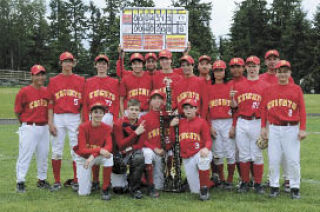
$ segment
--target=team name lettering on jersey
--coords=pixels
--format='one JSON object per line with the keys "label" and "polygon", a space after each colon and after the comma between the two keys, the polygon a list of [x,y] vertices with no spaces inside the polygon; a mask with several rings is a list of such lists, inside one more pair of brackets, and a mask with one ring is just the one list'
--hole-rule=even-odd
{"label": "team name lettering on jersey", "polygon": [[240,103],[247,100],[251,100],[261,102],[261,95],[253,93],[244,93],[240,95],[239,95],[237,99],[238,103]]}
{"label": "team name lettering on jersey", "polygon": [[148,132],[148,139],[152,139],[152,138],[160,136],[160,128],[156,128],[156,129],[151,130],[153,131]]}
{"label": "team name lettering on jersey", "polygon": [[91,148],[92,149],[101,147],[98,145],[94,145],[86,144],[86,147],[90,149]]}
{"label": "team name lettering on jersey", "polygon": [[145,96],[149,96],[149,89],[143,88],[136,88],[138,89],[133,89],[128,92],[128,98],[132,98],[133,97],[142,95]]}
{"label": "team name lettering on jersey", "polygon": [[36,100],[29,103],[29,108],[31,109],[36,108],[40,106],[44,106],[44,107],[48,106],[48,101],[44,99],[38,99],[40,100]]}
{"label": "team name lettering on jersey", "polygon": [[268,110],[269,110],[274,107],[287,107],[293,110],[296,110],[297,108],[297,103],[293,102],[292,100],[286,99],[276,99],[269,101],[267,105]]}
{"label": "team name lettering on jersey", "polygon": [[89,99],[93,99],[95,97],[102,97],[110,99],[113,101],[114,101],[116,97],[114,96],[116,95],[108,91],[104,90],[96,90],[89,93]]}
{"label": "team name lettering on jersey", "polygon": [[201,100],[200,99],[200,97],[199,93],[188,91],[187,92],[183,92],[179,95],[177,99],[179,103],[183,100],[189,98],[187,99],[191,98],[197,101]]}
{"label": "team name lettering on jersey", "polygon": [[212,108],[218,106],[230,106],[231,104],[231,100],[225,99],[214,99],[209,102],[209,107]]}
{"label": "team name lettering on jersey", "polygon": [[74,90],[70,89],[62,89],[55,93],[55,96],[56,100],[57,100],[63,97],[67,96],[74,97],[80,99],[81,99],[81,93],[78,92]]}
{"label": "team name lettering on jersey", "polygon": [[182,141],[184,139],[189,139],[194,140],[200,142],[200,135],[196,133],[192,133],[186,132],[188,133],[180,133],[179,136],[179,140]]}

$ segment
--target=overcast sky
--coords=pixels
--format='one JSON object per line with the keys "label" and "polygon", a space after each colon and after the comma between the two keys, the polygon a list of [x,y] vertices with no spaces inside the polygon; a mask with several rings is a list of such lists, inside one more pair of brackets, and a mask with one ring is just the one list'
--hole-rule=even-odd
{"label": "overcast sky", "polygon": [[[244,0],[204,0],[201,2],[213,2],[211,21],[210,23],[212,31],[216,38],[223,36],[229,33],[229,29],[231,24],[233,13],[236,8],[235,2],[241,2]],[[303,9],[307,14],[307,19],[313,19],[316,10],[316,6],[320,4],[320,0],[302,0]],[[169,7],[171,4],[171,0],[154,0],[156,7]],[[105,0],[95,0],[96,5],[101,7],[105,7]],[[267,0],[268,4],[272,3],[272,0]],[[88,1],[90,0],[85,0]]]}

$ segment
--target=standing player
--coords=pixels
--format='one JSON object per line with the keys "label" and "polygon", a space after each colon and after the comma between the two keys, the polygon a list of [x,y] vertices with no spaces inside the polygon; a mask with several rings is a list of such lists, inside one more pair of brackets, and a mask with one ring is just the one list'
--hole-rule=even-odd
{"label": "standing player", "polygon": [[62,73],[50,79],[48,87],[50,98],[48,114],[48,121],[50,133],[53,135],[52,144],[52,165],[55,182],[52,187],[52,191],[56,191],[61,189],[60,174],[63,150],[65,137],[68,131],[69,141],[73,163],[73,167],[74,177],[72,186],[74,190],[77,190],[78,186],[76,170],[76,164],[74,160],[75,155],[72,148],[77,145],[77,130],[80,123],[80,111],[82,103],[83,91],[85,79],[73,73],[72,70],[76,63],[72,54],[68,52],[65,52],[60,55],[60,64],[62,68]]}
{"label": "standing player", "polygon": [[204,78],[206,83],[209,85],[211,84],[211,77],[213,77],[209,74],[211,74],[210,69],[211,71],[211,57],[207,55],[203,55],[199,57],[198,62],[199,77],[202,78]]}
{"label": "standing player", "polygon": [[[130,168],[130,173],[128,178],[129,186],[129,190],[133,197],[133,198],[140,199],[143,197],[140,188],[141,181],[141,177],[145,167],[144,162],[144,158],[142,150],[143,144],[143,140],[139,139],[140,135],[145,132],[144,123],[139,123],[138,119],[140,111],[140,102],[135,99],[129,99],[127,107],[127,116],[120,119],[115,123],[113,132],[117,150],[125,162],[125,171],[126,173],[128,164]],[[114,158],[115,164],[117,163],[116,158]],[[121,161],[117,162],[120,163]]]}
{"label": "standing player", "polygon": [[130,60],[131,66],[133,70],[132,74],[125,76],[122,80],[120,86],[120,116],[122,117],[124,114],[124,110],[127,106],[127,101],[134,98],[140,101],[141,105],[141,112],[144,113],[148,110],[148,98],[150,93],[152,89],[152,79],[149,74],[143,71],[144,58],[140,53],[135,53],[131,55]]}
{"label": "standing player", "polygon": [[[115,120],[117,120],[119,113],[119,81],[106,75],[109,67],[109,59],[106,55],[100,54],[95,59],[95,67],[97,70],[97,75],[86,80],[84,92],[82,115],[83,121],[87,121],[91,118],[89,117],[90,111],[90,105],[97,101],[103,101],[107,107],[106,112],[102,119],[102,122],[112,127]],[[92,169],[93,179],[92,190],[98,190],[100,186],[99,179],[99,166],[93,166]]]}
{"label": "standing player", "polygon": [[[280,164],[281,158],[283,155],[288,169],[288,178],[290,181],[291,197],[294,199],[300,199],[300,141],[306,137],[306,116],[305,105],[301,88],[297,84],[289,83],[289,79],[291,74],[291,66],[289,62],[281,59],[276,66],[277,71],[278,83],[277,85],[272,85],[263,95],[263,101],[261,107],[261,113],[262,117],[261,126],[261,135],[265,140],[269,136],[268,148],[270,189],[270,197],[277,197],[279,193]],[[269,132],[266,127],[267,120],[269,123]]]}
{"label": "standing player", "polygon": [[101,198],[104,200],[110,200],[111,197],[110,192],[110,181],[112,168],[113,164],[112,145],[112,140],[111,135],[112,131],[110,127],[102,122],[102,119],[105,113],[106,107],[103,101],[93,103],[90,107],[91,120],[83,123],[79,126],[78,145],[73,148],[73,149],[76,154],[75,158],[77,163],[79,184],[78,194],[82,196],[83,195],[89,195],[91,192],[91,167],[98,164],[103,166],[103,184]]}
{"label": "standing player", "polygon": [[180,150],[180,154],[183,159],[183,162],[189,186],[192,193],[200,193],[200,200],[209,200],[209,189],[210,181],[209,177],[210,173],[210,165],[212,158],[212,154],[211,150],[212,144],[209,127],[205,120],[197,116],[197,102],[193,99],[187,99],[182,102],[183,113],[185,117],[179,121],[179,119],[175,118],[171,121],[170,125],[171,127],[179,125],[179,134]]}
{"label": "standing player", "polygon": [[261,185],[264,165],[262,152],[260,148],[255,144],[260,135],[261,126],[260,104],[262,100],[262,93],[269,85],[260,80],[259,81],[260,59],[255,56],[251,56],[246,59],[247,78],[248,80],[237,85],[237,93],[235,96],[235,105],[237,105],[236,122],[236,144],[239,151],[239,156],[241,176],[242,182],[238,191],[241,193],[248,192],[248,186],[250,179],[250,171],[251,161],[253,162],[254,190],[259,194],[265,193]]}
{"label": "standing player", "polygon": [[157,69],[157,55],[154,53],[148,52],[150,53],[145,54],[145,63],[146,71],[150,74],[148,75],[153,76]]}
{"label": "standing player", "polygon": [[[208,86],[208,103],[209,109],[208,118],[211,128],[211,135],[215,138],[213,146],[213,152],[214,160],[218,170],[219,177],[221,182],[221,186],[228,190],[232,189],[233,185],[233,178],[235,167],[235,141],[231,138],[229,136],[230,129],[232,128],[232,116],[230,94],[230,84],[226,83],[226,78],[225,74],[226,66],[225,62],[221,60],[218,60],[214,62],[212,69],[213,69],[214,84]],[[225,181],[224,172],[224,161],[225,157],[227,159],[228,175],[227,181]]]}
{"label": "standing player", "polygon": [[47,113],[48,105],[48,95],[46,87],[43,87],[46,77],[46,72],[44,67],[40,65],[34,65],[31,69],[32,81],[31,85],[22,88],[18,93],[15,100],[15,106],[14,111],[21,125],[19,128],[19,154],[16,166],[17,186],[17,192],[25,193],[25,178],[34,152],[36,153],[38,176],[37,188],[50,188],[50,186],[46,179],[47,179],[47,162],[49,147],[48,117]]}
{"label": "standing player", "polygon": [[177,108],[180,110],[182,109],[181,104],[185,99],[193,99],[197,102],[199,110],[201,117],[206,117],[207,109],[207,98],[206,85],[204,79],[199,78],[194,75],[193,72],[194,65],[194,61],[192,57],[188,55],[186,55],[181,58],[180,59],[181,63],[181,67],[183,71],[184,76],[183,77],[180,81],[176,83],[175,88],[173,91],[173,101],[174,105],[173,108]]}
{"label": "standing player", "polygon": [[[167,149],[163,149],[161,145],[160,134],[160,112],[163,108],[165,99],[165,94],[158,90],[153,90],[150,96],[150,111],[146,114],[141,117],[141,121],[144,122],[145,128],[145,133],[142,134],[140,138],[144,144],[143,152],[145,160],[148,188],[148,192],[151,197],[155,198],[159,197],[159,193],[155,189],[159,190],[163,189],[164,180],[162,159],[165,155]],[[170,143],[166,145],[169,147]]]}

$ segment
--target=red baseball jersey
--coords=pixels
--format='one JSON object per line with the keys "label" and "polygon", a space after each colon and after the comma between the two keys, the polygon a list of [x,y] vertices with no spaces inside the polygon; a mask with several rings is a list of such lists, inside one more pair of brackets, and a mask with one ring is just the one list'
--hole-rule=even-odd
{"label": "red baseball jersey", "polygon": [[242,81],[244,82],[238,84],[237,92],[235,96],[235,99],[238,105],[237,114],[239,116],[245,116],[250,117],[255,116],[256,118],[260,118],[260,104],[262,100],[262,95],[265,90],[269,87],[269,84],[268,84],[263,81],[259,79],[260,80],[256,80],[252,81],[250,80]]}
{"label": "red baseball jersey", "polygon": [[20,90],[16,96],[14,109],[15,113],[21,114],[20,115],[20,121],[22,122],[43,123],[47,123],[48,121],[48,107],[49,95],[46,87],[42,87],[39,89],[34,88],[34,87],[30,85],[20,89]]}
{"label": "red baseball jersey", "polygon": [[72,148],[76,153],[82,157],[87,158],[91,155],[92,155],[96,157],[100,155],[100,151],[102,148],[106,150],[111,153],[112,153],[112,140],[111,135],[112,131],[110,127],[102,122],[100,126],[92,126],[92,121],[88,121],[83,123],[79,126],[78,143],[79,144]]}
{"label": "red baseball jersey", "polygon": [[163,92],[166,93],[166,85],[164,81],[165,78],[171,79],[172,81],[171,85],[172,89],[173,90],[176,83],[182,79],[182,76],[174,72],[172,73],[163,73],[162,71],[158,71],[154,73],[153,78],[153,89],[159,89]]}
{"label": "red baseball jersey", "polygon": [[113,127],[113,132],[115,140],[116,143],[120,151],[124,151],[127,147],[131,147],[135,150],[140,149],[142,149],[143,145],[143,140],[140,140],[138,135],[135,133],[135,129],[139,126],[140,122],[139,120],[136,124],[132,125],[127,117],[123,117],[116,122]]}
{"label": "red baseball jersey", "polygon": [[[260,79],[270,84],[270,85],[274,84],[278,84],[278,79],[276,75],[277,74],[271,74],[267,72],[264,73],[259,75],[259,79]],[[294,83],[294,81],[292,77],[290,75],[289,82],[290,83]]]}
{"label": "red baseball jersey", "polygon": [[230,84],[226,83],[222,83],[220,84],[208,85],[207,89],[208,95],[208,109],[209,107],[208,119],[209,121],[215,119],[224,119],[231,118],[232,116],[231,106],[230,93]]}
{"label": "red baseball jersey", "polygon": [[230,89],[237,90],[237,88],[238,84],[244,82],[242,81],[247,81],[247,78],[243,76],[239,77],[241,78],[236,79],[232,79],[229,81],[228,82],[229,86],[230,84]]}
{"label": "red baseball jersey", "polygon": [[141,104],[141,110],[143,111],[147,111],[149,107],[148,102],[148,98],[150,93],[152,89],[152,78],[146,73],[144,71],[142,77],[138,77],[132,74],[133,75],[128,75],[123,78],[120,85],[120,96],[125,98],[124,102],[124,106],[126,109],[127,102],[128,100],[133,98],[139,100]]}
{"label": "red baseball jersey", "polygon": [[300,122],[300,129],[305,131],[306,127],[306,113],[304,100],[302,91],[300,86],[291,83],[286,85],[278,85],[280,84],[270,86],[263,94],[263,100],[261,106],[261,126],[266,128],[266,120],[271,124],[280,125],[284,122]]}
{"label": "red baseball jersey", "polygon": [[94,77],[87,79],[85,85],[83,103],[83,118],[86,122],[89,118],[90,109],[90,105],[98,101],[103,101],[108,107],[108,111],[106,112],[109,112],[113,114],[114,120],[116,120],[119,114],[119,90],[120,88],[118,80],[115,79],[107,76],[108,77],[100,77],[94,76]]}
{"label": "red baseball jersey", "polygon": [[208,98],[206,88],[206,84],[203,79],[193,76],[188,78],[184,77],[178,82],[176,83],[175,88],[173,91],[173,108],[177,108],[178,107],[180,111],[182,109],[181,104],[185,99],[193,99],[197,101],[198,105],[198,110],[201,116],[205,118],[207,113],[208,103]]}
{"label": "red baseball jersey", "polygon": [[76,113],[74,114],[80,113],[80,109],[82,104],[83,92],[84,88],[85,80],[84,78],[78,75],[74,74],[68,76],[61,73],[56,76],[51,78],[50,79],[48,89],[50,97],[50,100],[53,100],[53,107],[54,113],[60,114],[65,113]]}
{"label": "red baseball jersey", "polygon": [[[151,110],[146,114],[141,117],[141,121],[145,120],[145,131],[146,132],[141,135],[139,140],[143,140],[140,142],[144,142],[144,146],[149,148],[153,150],[156,148],[163,148],[161,147],[160,130],[160,112]],[[166,148],[170,150],[172,143],[169,138],[166,142]]]}
{"label": "red baseball jersey", "polygon": [[[179,134],[180,150],[180,154],[182,158],[188,158],[194,155],[200,151],[201,149],[205,147],[211,150],[212,144],[212,142],[210,134],[209,126],[206,120],[203,119],[198,117],[196,117],[191,120],[189,120],[185,118],[180,119],[179,124]],[[174,137],[174,133],[171,133],[171,141]],[[171,132],[174,132],[173,128],[171,128]]]}
{"label": "red baseball jersey", "polygon": [[175,68],[174,67],[173,72],[179,74],[180,76],[184,76],[183,70],[180,66],[179,68]]}

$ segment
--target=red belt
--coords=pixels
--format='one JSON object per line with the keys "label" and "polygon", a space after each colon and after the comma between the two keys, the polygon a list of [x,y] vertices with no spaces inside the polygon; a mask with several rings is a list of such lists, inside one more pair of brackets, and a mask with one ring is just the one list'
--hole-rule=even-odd
{"label": "red belt", "polygon": [[47,125],[47,122],[40,123],[26,122],[27,125],[32,125],[39,126],[43,126]]}
{"label": "red belt", "polygon": [[248,116],[240,115],[240,118],[247,120],[251,120],[260,119],[260,117],[250,116]]}
{"label": "red belt", "polygon": [[295,126],[299,124],[299,122],[297,121],[290,121],[292,122],[286,121],[283,121],[279,122],[271,123],[271,125],[280,126]]}

